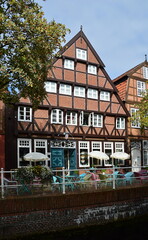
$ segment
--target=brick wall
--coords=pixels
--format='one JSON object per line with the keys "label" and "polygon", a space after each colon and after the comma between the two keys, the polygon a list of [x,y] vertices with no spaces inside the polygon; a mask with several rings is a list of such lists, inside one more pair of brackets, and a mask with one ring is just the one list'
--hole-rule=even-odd
{"label": "brick wall", "polygon": [[103,224],[109,222],[132,217],[146,214],[148,211],[148,187],[139,187],[137,188],[133,188],[110,191],[78,194],[71,194],[52,196],[28,197],[23,198],[23,197],[11,199],[0,200],[0,239],[7,238],[14,236],[21,236],[29,234],[48,232],[55,230],[65,229],[70,228],[89,225]]}

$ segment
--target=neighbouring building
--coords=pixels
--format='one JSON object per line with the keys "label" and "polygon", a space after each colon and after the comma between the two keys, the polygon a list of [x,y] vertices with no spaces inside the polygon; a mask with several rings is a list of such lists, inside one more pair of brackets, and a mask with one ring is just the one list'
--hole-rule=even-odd
{"label": "neighbouring building", "polygon": [[[45,161],[47,165],[53,168],[59,168],[63,167],[71,169],[80,168],[85,168],[94,166],[99,167],[110,167],[113,163],[113,158],[104,162],[87,157],[89,152],[95,150],[106,152],[109,156],[116,151],[127,151],[127,121],[129,114],[124,104],[118,94],[115,86],[106,72],[104,64],[87,38],[81,29],[65,46],[59,54],[59,57],[54,60],[54,65],[48,74],[45,86],[47,93],[47,97],[35,112],[33,110],[29,99],[20,99],[20,102],[12,108],[6,108],[6,127],[5,131],[6,135],[6,145],[5,149],[6,165],[6,169],[13,169],[27,164],[23,157],[26,153],[34,151],[41,152],[49,156],[49,161]],[[121,161],[120,165],[128,164],[128,162]]]}
{"label": "neighbouring building", "polygon": [[[118,90],[118,92],[123,102],[130,113],[131,117],[135,115],[138,110],[136,106],[136,104],[140,102],[146,89],[148,89],[148,63],[146,58],[145,61],[134,67],[120,76],[113,80],[113,81],[116,86]],[[148,165],[148,129],[145,129],[144,132],[141,132],[140,125],[138,118],[136,120],[132,119],[128,121],[128,145],[131,152],[131,154],[132,166],[137,168],[135,169],[139,170],[139,166],[144,165],[144,166]]]}

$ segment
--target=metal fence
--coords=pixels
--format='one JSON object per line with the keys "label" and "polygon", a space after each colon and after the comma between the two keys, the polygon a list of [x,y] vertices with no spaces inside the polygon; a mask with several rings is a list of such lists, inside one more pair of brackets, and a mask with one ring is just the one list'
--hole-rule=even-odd
{"label": "metal fence", "polygon": [[0,173],[0,184],[1,198],[14,195],[39,194],[48,194],[59,193],[63,194],[71,192],[81,191],[102,191],[108,189],[116,189],[122,187],[129,187],[135,185],[139,185],[148,184],[148,166],[139,166],[139,168],[129,167],[116,167],[114,166],[110,168],[103,168],[71,169],[71,170],[63,168],[61,169],[52,170],[53,174],[52,178],[52,182],[46,182],[46,184],[41,183],[40,179],[34,179],[30,184],[24,183],[26,182],[20,183],[15,177],[15,170],[5,171],[2,167]]}

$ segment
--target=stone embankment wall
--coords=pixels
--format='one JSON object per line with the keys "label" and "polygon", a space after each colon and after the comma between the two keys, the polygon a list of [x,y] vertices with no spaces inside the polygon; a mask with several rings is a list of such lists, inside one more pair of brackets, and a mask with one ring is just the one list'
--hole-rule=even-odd
{"label": "stone embankment wall", "polygon": [[0,199],[0,239],[8,239],[13,237],[39,233],[50,232],[50,231],[61,230],[90,225],[102,224],[137,216],[148,214],[148,188],[146,185],[145,187],[141,187],[99,192],[82,193],[80,194],[76,193],[70,194],[51,196],[45,196],[19,197],[11,199]]}

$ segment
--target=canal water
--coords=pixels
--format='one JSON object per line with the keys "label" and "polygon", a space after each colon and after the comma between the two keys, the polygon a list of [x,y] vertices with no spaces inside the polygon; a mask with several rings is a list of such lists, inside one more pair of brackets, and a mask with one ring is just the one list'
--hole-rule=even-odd
{"label": "canal water", "polygon": [[49,234],[49,233],[39,235],[35,235],[30,237],[19,238],[19,240],[80,240],[111,240],[148,240],[148,212],[147,215],[140,217],[135,218],[122,221],[119,221],[112,223],[102,225],[94,226],[88,226],[83,228],[79,228],[70,230],[60,231],[53,232]]}

